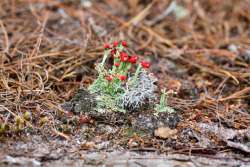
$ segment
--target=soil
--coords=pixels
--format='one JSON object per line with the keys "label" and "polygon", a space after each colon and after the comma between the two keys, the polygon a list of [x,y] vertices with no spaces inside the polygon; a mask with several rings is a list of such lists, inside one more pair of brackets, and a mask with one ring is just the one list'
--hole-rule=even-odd
{"label": "soil", "polygon": [[176,153],[162,154],[153,149],[125,149],[121,148],[113,149],[107,149],[106,146],[110,144],[106,142],[101,142],[96,145],[93,143],[85,143],[78,138],[74,138],[74,140],[67,141],[54,138],[49,139],[40,135],[34,135],[30,136],[26,136],[24,140],[14,141],[8,141],[3,145],[0,146],[0,166],[28,166],[32,167],[47,166],[53,166],[57,167],[66,166],[72,166],[76,167],[81,166],[131,166],[164,166],[168,167],[177,166],[192,167],[201,166],[218,167],[223,166],[227,167],[236,166],[246,167],[250,165],[250,161],[249,157],[243,157],[238,154],[227,153],[207,154],[194,154],[190,155],[189,153],[183,154]]}

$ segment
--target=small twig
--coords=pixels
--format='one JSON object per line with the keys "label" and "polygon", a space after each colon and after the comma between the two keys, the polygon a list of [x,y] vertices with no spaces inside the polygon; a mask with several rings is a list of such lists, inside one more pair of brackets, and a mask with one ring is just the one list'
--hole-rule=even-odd
{"label": "small twig", "polygon": [[243,98],[243,94],[244,95],[250,92],[250,87],[247,87],[230,95],[226,97],[218,99],[219,102],[220,100],[220,102],[234,99]]}
{"label": "small twig", "polygon": [[4,25],[2,20],[0,20],[0,26],[4,35],[5,43],[5,48],[3,52],[7,54],[9,54],[9,40],[7,31]]}

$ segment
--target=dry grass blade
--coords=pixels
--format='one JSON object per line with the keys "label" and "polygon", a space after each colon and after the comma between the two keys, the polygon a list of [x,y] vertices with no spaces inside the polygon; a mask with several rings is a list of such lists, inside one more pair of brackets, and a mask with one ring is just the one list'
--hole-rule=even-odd
{"label": "dry grass blade", "polygon": [[244,97],[247,98],[249,97],[250,91],[250,87],[246,87],[248,88],[244,88],[244,89],[231,94],[231,95],[228,96],[223,98],[220,98],[219,101],[224,101],[236,99],[243,99]]}

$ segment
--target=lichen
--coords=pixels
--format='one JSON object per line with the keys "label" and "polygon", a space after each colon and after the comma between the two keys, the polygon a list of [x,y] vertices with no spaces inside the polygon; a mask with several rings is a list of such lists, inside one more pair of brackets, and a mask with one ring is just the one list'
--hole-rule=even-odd
{"label": "lichen", "polygon": [[156,97],[155,92],[156,88],[157,88],[155,84],[157,80],[152,74],[148,74],[148,72],[144,71],[142,71],[139,75],[138,80],[135,84],[135,85],[130,86],[128,81],[128,84],[124,94],[123,94],[121,99],[122,107],[128,109],[132,110],[136,110],[140,108],[144,105],[153,101]]}

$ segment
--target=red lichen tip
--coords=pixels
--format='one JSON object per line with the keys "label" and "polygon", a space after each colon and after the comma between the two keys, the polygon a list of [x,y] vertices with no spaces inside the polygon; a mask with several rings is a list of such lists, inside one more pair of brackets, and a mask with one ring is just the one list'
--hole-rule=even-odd
{"label": "red lichen tip", "polygon": [[127,79],[127,76],[124,76],[122,75],[118,78],[122,81],[123,81]]}
{"label": "red lichen tip", "polygon": [[137,61],[138,57],[136,55],[132,55],[129,59],[128,61],[133,64],[135,64]]}
{"label": "red lichen tip", "polygon": [[104,49],[110,49],[111,48],[109,44],[107,43],[104,44]]}
{"label": "red lichen tip", "polygon": [[115,66],[118,67],[120,66],[120,63],[114,63]]}
{"label": "red lichen tip", "polygon": [[114,41],[113,43],[113,47],[117,47],[119,44],[119,42],[118,41]]}
{"label": "red lichen tip", "polygon": [[149,68],[150,67],[150,63],[146,61],[142,61],[141,64],[142,67],[145,68]]}
{"label": "red lichen tip", "polygon": [[127,42],[125,41],[123,41],[121,42],[122,46],[127,47]]}
{"label": "red lichen tip", "polygon": [[127,53],[123,52],[120,52],[120,59],[123,63],[124,62],[128,61],[129,57]]}
{"label": "red lichen tip", "polygon": [[113,77],[109,75],[110,76],[106,76],[106,80],[111,81],[113,80]]}
{"label": "red lichen tip", "polygon": [[112,50],[111,51],[111,55],[114,55],[116,52],[116,50],[114,49]]}

